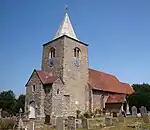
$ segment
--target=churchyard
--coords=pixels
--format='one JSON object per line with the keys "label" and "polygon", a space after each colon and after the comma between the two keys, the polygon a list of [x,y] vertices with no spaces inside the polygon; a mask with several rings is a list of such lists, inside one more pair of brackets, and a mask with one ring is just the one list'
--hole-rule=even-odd
{"label": "churchyard", "polygon": [[[137,113],[137,109],[134,105],[131,110],[132,110],[132,114],[130,115],[125,116],[121,114],[117,113],[118,114],[114,113],[111,115],[107,113],[97,113],[93,114],[89,113],[85,113],[84,115],[79,115],[79,112],[77,116],[78,117],[74,117],[70,116],[66,118],[62,117],[52,118],[51,124],[42,124],[39,119],[39,121],[32,120],[29,122],[28,123],[24,121],[23,116],[21,119],[21,113],[19,117],[18,116],[18,121],[12,122],[10,118],[6,119],[1,118],[0,121],[0,130],[7,130],[5,129],[14,130],[59,130],[88,130],[86,129],[93,130],[98,130],[96,129],[105,130],[150,130],[150,116],[145,107],[142,106],[140,109],[140,113]],[[17,126],[12,126],[15,125]],[[8,126],[7,128],[5,127]]]}

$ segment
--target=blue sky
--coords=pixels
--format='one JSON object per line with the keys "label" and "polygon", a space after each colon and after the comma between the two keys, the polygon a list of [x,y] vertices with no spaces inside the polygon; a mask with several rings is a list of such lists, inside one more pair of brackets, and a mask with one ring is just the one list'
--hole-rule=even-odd
{"label": "blue sky", "polygon": [[130,84],[143,82],[150,83],[150,7],[150,0],[85,0],[73,0],[75,1],[67,0],[0,0],[0,57],[1,61],[0,68],[0,91],[12,89],[17,95],[25,92],[25,85],[34,68],[35,69],[40,69],[42,57],[42,45],[47,42],[52,40],[64,16],[64,9],[66,4],[68,5],[70,18],[75,30],[77,37],[82,41],[89,44],[89,66],[98,70],[116,75],[121,81],[130,83]]}

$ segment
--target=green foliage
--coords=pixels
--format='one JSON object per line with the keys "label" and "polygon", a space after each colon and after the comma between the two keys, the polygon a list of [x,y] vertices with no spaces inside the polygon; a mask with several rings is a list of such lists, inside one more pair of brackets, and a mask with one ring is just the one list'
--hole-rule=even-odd
{"label": "green foliage", "polygon": [[10,91],[4,91],[0,93],[0,108],[2,108],[3,112],[2,111],[2,116],[6,116],[15,115],[18,113],[19,113],[19,109],[22,108],[24,110],[25,99],[25,95],[20,95],[18,99],[15,98],[15,93],[14,95],[13,91],[9,90]]}
{"label": "green foliage", "polygon": [[102,110],[98,109],[96,109],[94,113],[97,114],[101,114],[102,112]]}
{"label": "green foliage", "polygon": [[21,107],[24,113],[24,109],[25,99],[25,95],[20,95],[15,104],[13,108],[14,112],[16,113],[20,112],[19,111]]}
{"label": "green foliage", "polygon": [[138,111],[141,106],[144,106],[148,109],[146,110],[150,110],[150,85],[148,84],[142,83],[144,84],[133,84],[132,87],[134,88],[135,92],[136,93],[134,93],[130,95],[129,95],[128,99],[130,108],[130,110],[132,106],[136,106],[138,109]]}
{"label": "green foliage", "polygon": [[150,92],[150,85],[146,83],[142,83],[144,84],[133,84],[132,86],[134,89],[136,93],[145,93]]}
{"label": "green foliage", "polygon": [[86,118],[92,118],[94,115],[94,113],[90,112],[86,112],[82,115]]}
{"label": "green foliage", "polygon": [[16,102],[15,95],[13,92],[14,91],[8,90],[10,91],[4,91],[0,93],[0,107],[4,110],[8,112],[9,114],[13,114],[13,113],[12,109]]}

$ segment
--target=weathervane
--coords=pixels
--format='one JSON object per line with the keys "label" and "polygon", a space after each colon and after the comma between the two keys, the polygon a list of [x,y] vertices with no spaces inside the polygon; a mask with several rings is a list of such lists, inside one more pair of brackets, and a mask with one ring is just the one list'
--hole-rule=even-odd
{"label": "weathervane", "polygon": [[65,9],[65,13],[68,13],[68,8],[66,4]]}

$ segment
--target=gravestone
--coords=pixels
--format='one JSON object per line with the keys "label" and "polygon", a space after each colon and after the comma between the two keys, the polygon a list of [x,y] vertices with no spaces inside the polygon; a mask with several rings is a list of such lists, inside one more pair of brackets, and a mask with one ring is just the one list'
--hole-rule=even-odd
{"label": "gravestone", "polygon": [[142,106],[141,106],[139,110],[140,110],[141,115],[143,118],[143,115],[147,113],[146,107]]}
{"label": "gravestone", "polygon": [[124,122],[124,115],[120,114],[118,117],[118,121],[120,122]]}
{"label": "gravestone", "polygon": [[134,105],[131,109],[132,113],[132,116],[137,117],[137,109]]}
{"label": "gravestone", "polygon": [[19,110],[19,113],[22,113],[23,111],[21,107]]}
{"label": "gravestone", "polygon": [[68,116],[68,126],[67,124],[68,130],[76,130],[76,120],[74,116]]}
{"label": "gravestone", "polygon": [[143,114],[142,119],[143,117],[143,122],[145,123],[149,123],[150,122],[148,114],[146,113],[147,114]]}
{"label": "gravestone", "polygon": [[54,128],[55,125],[56,127],[56,116],[51,116],[50,122]]}
{"label": "gravestone", "polygon": [[23,111],[21,107],[19,110],[19,116],[18,129],[21,130],[25,128],[21,115],[21,114]]}
{"label": "gravestone", "polygon": [[113,125],[112,118],[106,117],[105,120],[105,124],[106,126],[110,126]]}
{"label": "gravestone", "polygon": [[2,108],[0,108],[0,118],[2,118]]}
{"label": "gravestone", "polygon": [[25,127],[21,118],[19,120],[18,126],[18,130],[24,129]]}
{"label": "gravestone", "polygon": [[88,123],[86,118],[84,116],[82,119],[82,124],[83,128],[87,128],[86,129],[88,128]]}
{"label": "gravestone", "polygon": [[65,127],[63,117],[57,117],[56,120],[56,130],[65,130]]}
{"label": "gravestone", "polygon": [[80,119],[76,119],[76,128],[82,128],[82,120]]}
{"label": "gravestone", "polygon": [[129,104],[127,102],[126,110],[126,114],[129,115],[131,114],[129,108]]}

